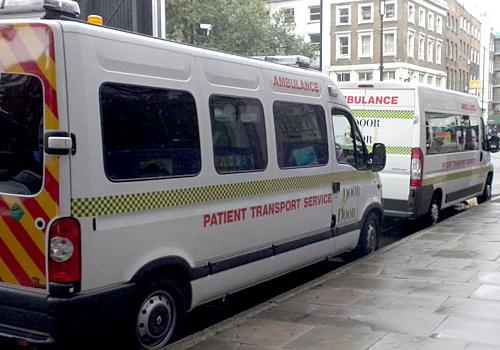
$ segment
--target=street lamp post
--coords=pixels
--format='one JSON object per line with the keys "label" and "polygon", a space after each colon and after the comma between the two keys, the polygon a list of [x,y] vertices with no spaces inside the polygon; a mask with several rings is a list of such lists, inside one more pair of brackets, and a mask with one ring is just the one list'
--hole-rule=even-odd
{"label": "street lamp post", "polygon": [[380,81],[383,81],[384,66],[383,57],[384,42],[383,37],[384,39],[383,32],[383,21],[385,13],[385,0],[380,0]]}

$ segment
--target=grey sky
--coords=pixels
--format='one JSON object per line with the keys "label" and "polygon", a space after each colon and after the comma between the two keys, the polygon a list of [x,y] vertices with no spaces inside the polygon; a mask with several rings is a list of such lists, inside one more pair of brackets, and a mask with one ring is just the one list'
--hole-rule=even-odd
{"label": "grey sky", "polygon": [[458,0],[459,2],[464,4],[467,9],[482,22],[482,24],[489,27],[493,27],[495,32],[500,32],[500,22],[498,21],[498,17],[500,13],[500,0]]}

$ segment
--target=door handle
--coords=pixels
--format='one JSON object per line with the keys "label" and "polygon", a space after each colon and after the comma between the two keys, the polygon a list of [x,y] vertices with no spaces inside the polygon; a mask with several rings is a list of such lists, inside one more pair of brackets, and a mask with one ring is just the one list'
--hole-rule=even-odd
{"label": "door handle", "polygon": [[483,160],[483,151],[481,151],[480,154],[480,162],[484,161]]}
{"label": "door handle", "polygon": [[332,186],[332,190],[333,194],[339,193],[340,191],[340,182],[333,182]]}

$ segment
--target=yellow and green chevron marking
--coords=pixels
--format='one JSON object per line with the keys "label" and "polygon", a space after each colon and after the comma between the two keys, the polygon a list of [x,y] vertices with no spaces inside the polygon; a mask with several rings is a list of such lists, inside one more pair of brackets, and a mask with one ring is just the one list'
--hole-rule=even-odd
{"label": "yellow and green chevron marking", "polygon": [[349,182],[370,179],[376,175],[369,171],[351,171],[353,172],[333,173],[311,176],[305,176],[228,184],[212,185],[163,191],[85,198],[72,198],[72,216],[79,217],[102,216],[181,206],[217,201],[259,196],[275,193],[297,191],[321,187],[336,182]]}
{"label": "yellow and green chevron marking", "polygon": [[[396,155],[411,155],[411,151],[412,149],[411,147],[401,146],[387,146],[386,144],[386,152],[387,154]],[[369,152],[372,152],[373,148],[371,145],[367,146]]]}
{"label": "yellow and green chevron marking", "polygon": [[362,118],[367,119],[365,118],[382,119],[401,119],[410,120],[414,119],[414,111],[406,111],[384,110],[362,110],[356,109],[352,111],[355,118]]}

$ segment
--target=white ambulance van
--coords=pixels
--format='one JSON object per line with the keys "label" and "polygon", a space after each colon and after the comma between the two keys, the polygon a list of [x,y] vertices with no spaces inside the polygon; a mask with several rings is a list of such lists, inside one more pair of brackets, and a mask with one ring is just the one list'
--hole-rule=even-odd
{"label": "white ambulance van", "polygon": [[[351,251],[360,256],[376,250],[382,221],[381,184],[377,172],[385,166],[385,145],[377,144],[370,155],[352,115],[334,82],[320,73],[202,49],[70,20],[0,20],[0,337],[24,343],[64,343],[118,326],[128,327],[125,335],[136,349],[160,349],[180,333],[188,311],[199,305],[331,256]],[[76,3],[64,1],[66,10]]]}
{"label": "white ambulance van", "polygon": [[493,167],[490,161],[490,152],[498,152],[498,138],[488,139],[477,98],[463,93],[414,84],[391,82],[370,82],[366,84],[354,83],[340,83],[339,87],[353,111],[355,118],[368,146],[377,142],[383,142],[386,146],[387,154],[387,164],[382,174],[384,215],[402,218],[413,218],[426,217],[430,224],[437,223],[442,209],[477,196],[480,203],[491,198]]}

